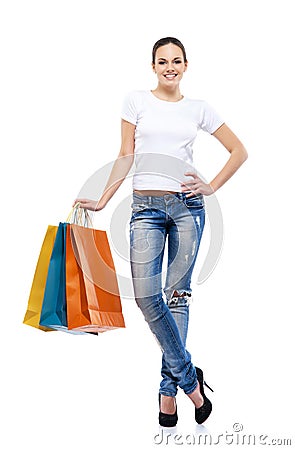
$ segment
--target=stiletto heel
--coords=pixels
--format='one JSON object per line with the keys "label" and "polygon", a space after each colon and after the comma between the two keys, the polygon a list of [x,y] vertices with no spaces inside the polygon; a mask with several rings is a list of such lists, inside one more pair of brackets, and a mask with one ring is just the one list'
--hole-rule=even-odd
{"label": "stiletto heel", "polygon": [[177,404],[176,407],[175,413],[171,414],[169,414],[161,412],[161,395],[159,392],[159,424],[164,427],[172,427],[176,426],[178,420],[177,409]]}
{"label": "stiletto heel", "polygon": [[198,424],[202,424],[208,418],[211,413],[212,409],[212,404],[210,400],[208,399],[204,393],[204,385],[210,389],[213,392],[212,388],[208,386],[203,377],[203,372],[200,368],[196,367],[197,376],[200,387],[200,394],[202,395],[204,402],[202,406],[198,408],[195,407],[195,419]]}
{"label": "stiletto heel", "polygon": [[207,384],[205,380],[204,379],[204,384],[207,388],[211,390],[211,392],[214,392],[212,388]]}

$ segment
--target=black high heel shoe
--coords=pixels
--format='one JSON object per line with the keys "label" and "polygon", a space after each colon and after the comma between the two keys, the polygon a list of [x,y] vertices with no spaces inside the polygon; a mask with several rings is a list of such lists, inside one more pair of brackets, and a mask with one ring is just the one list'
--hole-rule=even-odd
{"label": "black high heel shoe", "polygon": [[159,392],[159,424],[164,427],[172,427],[176,426],[178,420],[177,409],[177,404],[176,407],[175,413],[171,414],[169,414],[161,412],[161,395]]}
{"label": "black high heel shoe", "polygon": [[212,388],[204,381],[203,372],[200,368],[196,367],[195,367],[197,374],[198,381],[200,386],[200,392],[204,400],[204,402],[202,406],[198,408],[195,408],[195,419],[198,424],[202,424],[208,418],[211,413],[212,409],[212,404],[210,400],[208,399],[204,393],[204,385],[208,388],[213,392],[214,392]]}

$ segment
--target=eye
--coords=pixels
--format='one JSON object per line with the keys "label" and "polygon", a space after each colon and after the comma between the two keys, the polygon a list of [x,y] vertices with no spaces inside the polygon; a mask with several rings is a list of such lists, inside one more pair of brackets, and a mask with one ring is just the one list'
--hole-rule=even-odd
{"label": "eye", "polygon": [[180,64],[183,62],[180,60],[175,60],[174,63],[176,64]]}
{"label": "eye", "polygon": [[167,62],[164,61],[159,61],[159,65],[163,65]]}

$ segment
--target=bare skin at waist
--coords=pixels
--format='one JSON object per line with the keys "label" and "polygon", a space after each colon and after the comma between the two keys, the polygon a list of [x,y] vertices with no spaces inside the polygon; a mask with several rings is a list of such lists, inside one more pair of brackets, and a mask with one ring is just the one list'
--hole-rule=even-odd
{"label": "bare skin at waist", "polygon": [[134,190],[134,193],[145,196],[147,195],[156,196],[162,196],[166,194],[175,194],[176,192],[177,191],[172,191],[154,190]]}

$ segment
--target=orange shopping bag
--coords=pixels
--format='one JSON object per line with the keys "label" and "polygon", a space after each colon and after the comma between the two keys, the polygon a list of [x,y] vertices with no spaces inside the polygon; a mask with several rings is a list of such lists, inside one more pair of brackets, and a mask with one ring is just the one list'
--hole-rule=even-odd
{"label": "orange shopping bag", "polygon": [[69,330],[74,329],[83,331],[98,332],[102,332],[118,328],[125,327],[117,278],[106,231],[89,228],[76,224],[69,224],[67,227],[66,244],[66,288],[67,318]]}

